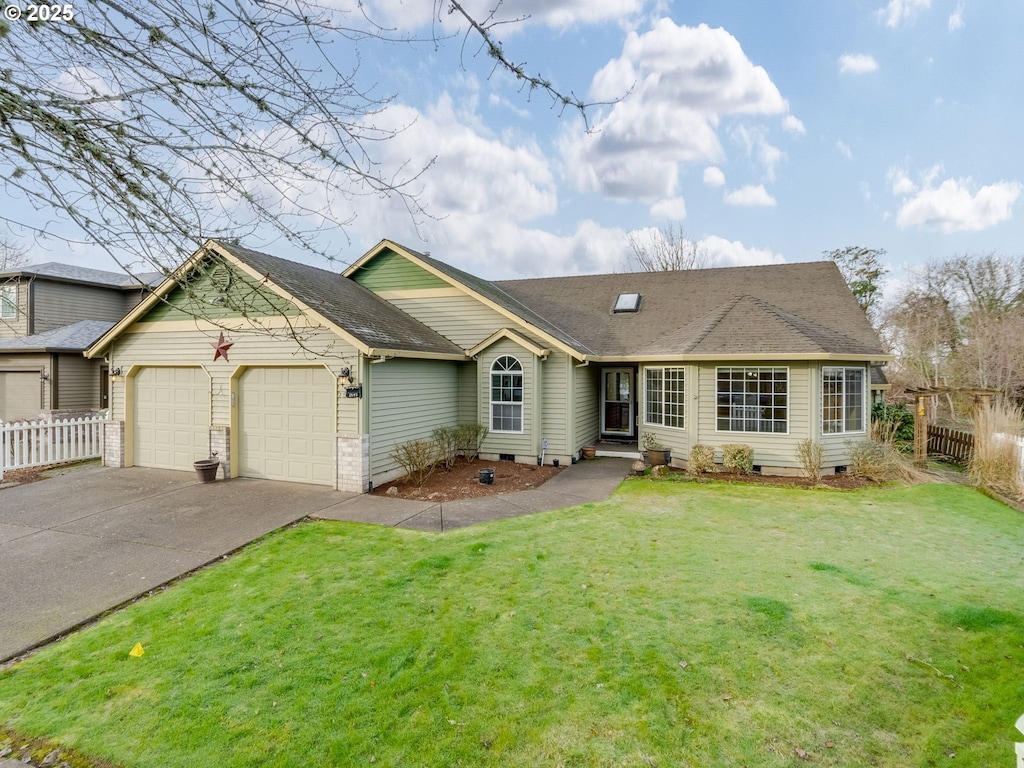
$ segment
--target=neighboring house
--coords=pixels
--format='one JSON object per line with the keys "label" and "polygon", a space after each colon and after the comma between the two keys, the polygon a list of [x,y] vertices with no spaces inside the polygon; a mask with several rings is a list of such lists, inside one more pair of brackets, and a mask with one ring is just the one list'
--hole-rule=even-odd
{"label": "neighboring house", "polygon": [[[82,352],[138,303],[146,292],[144,283],[127,275],[57,263],[46,263],[0,272],[0,421],[32,419],[55,412],[84,412],[106,407],[108,379],[101,360],[86,360]],[[141,278],[153,282],[161,276],[153,274]]]}
{"label": "neighboring house", "polygon": [[640,432],[653,431],[683,465],[693,444],[749,443],[762,472],[798,473],[797,443],[809,437],[823,445],[826,472],[849,464],[849,442],[868,439],[870,366],[889,359],[833,262],[503,281],[486,281],[390,241],[383,241],[340,275],[212,240],[86,352],[91,359],[106,357],[113,375],[105,463],[186,469],[212,451],[222,460],[225,475],[311,482],[360,493],[401,473],[391,456],[395,444],[428,437],[436,427],[478,421],[490,427],[481,455],[533,463],[541,455],[567,463],[579,456],[581,447],[606,439],[635,443]]}

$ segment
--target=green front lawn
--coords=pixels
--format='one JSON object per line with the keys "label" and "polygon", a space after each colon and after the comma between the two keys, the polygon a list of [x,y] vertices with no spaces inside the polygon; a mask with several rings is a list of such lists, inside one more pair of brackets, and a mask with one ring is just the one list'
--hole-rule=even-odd
{"label": "green front lawn", "polygon": [[[616,766],[1013,766],[1014,723],[1024,709],[1024,516],[961,486],[938,485],[845,492],[637,481],[625,484],[608,502],[437,535],[333,522],[308,523],[269,537],[234,557],[0,673],[0,724],[30,736],[43,736],[125,766]],[[127,654],[138,641],[147,651],[140,659]]]}

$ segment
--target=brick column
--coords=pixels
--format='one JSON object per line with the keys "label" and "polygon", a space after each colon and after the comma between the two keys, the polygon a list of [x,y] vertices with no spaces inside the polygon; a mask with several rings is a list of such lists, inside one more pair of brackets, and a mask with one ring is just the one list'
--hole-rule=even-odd
{"label": "brick column", "polygon": [[210,428],[209,439],[211,455],[216,457],[221,462],[218,472],[218,477],[223,480],[230,479],[230,428],[226,426],[214,426]]}
{"label": "brick column", "polygon": [[125,467],[125,421],[103,421],[102,438],[102,466],[121,468]]}
{"label": "brick column", "polygon": [[369,491],[370,471],[369,435],[363,434],[337,434],[337,469],[336,490],[354,493],[365,493]]}

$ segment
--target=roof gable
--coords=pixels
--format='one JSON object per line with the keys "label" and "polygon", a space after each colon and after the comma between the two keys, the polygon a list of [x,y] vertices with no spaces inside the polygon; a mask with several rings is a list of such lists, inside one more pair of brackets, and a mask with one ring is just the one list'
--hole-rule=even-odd
{"label": "roof gable", "polygon": [[421,290],[447,287],[449,283],[387,247],[348,276],[364,287],[376,293],[399,290]]}
{"label": "roof gable", "polygon": [[[258,297],[268,312],[284,316],[291,312],[304,314],[326,326],[368,355],[393,355],[407,353],[415,356],[465,359],[463,350],[436,332],[377,296],[357,283],[333,272],[286,260],[238,246],[209,241],[180,268],[86,352],[88,357],[101,355],[111,341],[149,313],[161,302],[172,300],[181,280],[197,273],[204,275],[197,283],[200,295],[210,299],[217,286],[217,278],[207,265],[213,260],[222,259],[244,278],[245,289]],[[251,312],[239,311],[228,302],[225,312],[220,314],[205,300],[202,313],[186,317],[214,322],[232,317],[256,317],[256,304]],[[158,322],[161,314],[158,310],[154,316]]]}

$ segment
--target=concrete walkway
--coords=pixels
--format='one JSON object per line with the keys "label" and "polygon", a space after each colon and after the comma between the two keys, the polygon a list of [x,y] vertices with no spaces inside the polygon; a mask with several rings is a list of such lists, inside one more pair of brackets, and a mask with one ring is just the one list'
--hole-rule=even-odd
{"label": "concrete walkway", "polygon": [[313,516],[325,519],[370,523],[428,531],[444,531],[482,523],[589,503],[606,499],[629,473],[632,460],[617,458],[604,458],[572,465],[536,489],[444,503],[396,499],[380,496],[357,496],[317,512]]}
{"label": "concrete walkway", "polygon": [[571,466],[538,489],[441,505],[338,492],[326,487],[248,479],[199,485],[194,473],[137,468],[110,469],[94,466],[58,471],[44,481],[0,489],[0,661],[7,660],[59,637],[99,615],[228,554],[263,535],[307,517],[314,517],[438,531],[600,500],[608,496],[629,471],[629,460],[602,459]]}

